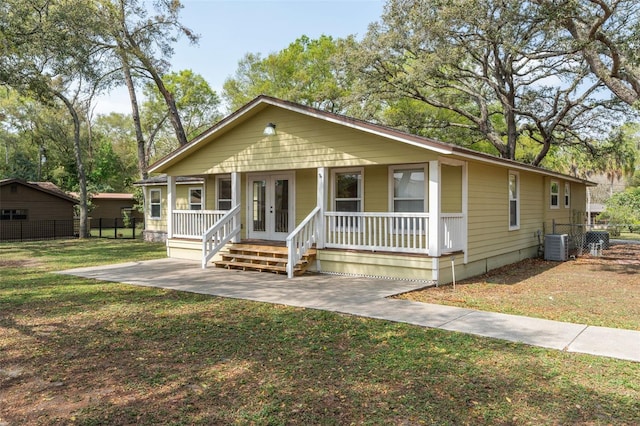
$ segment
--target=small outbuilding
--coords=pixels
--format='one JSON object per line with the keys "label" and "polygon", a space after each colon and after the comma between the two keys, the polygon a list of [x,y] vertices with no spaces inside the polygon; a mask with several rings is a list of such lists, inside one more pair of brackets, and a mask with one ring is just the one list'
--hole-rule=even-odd
{"label": "small outbuilding", "polygon": [[13,178],[0,180],[0,241],[7,241],[65,238],[74,236],[74,207],[79,201],[50,182],[28,182],[20,179]]}

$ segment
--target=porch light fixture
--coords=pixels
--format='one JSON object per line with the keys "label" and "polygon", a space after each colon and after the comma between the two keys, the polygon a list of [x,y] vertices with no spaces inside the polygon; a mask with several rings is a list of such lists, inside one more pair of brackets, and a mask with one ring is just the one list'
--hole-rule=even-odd
{"label": "porch light fixture", "polygon": [[269,122],[266,126],[263,132],[263,135],[268,136],[272,136],[276,134],[276,124]]}

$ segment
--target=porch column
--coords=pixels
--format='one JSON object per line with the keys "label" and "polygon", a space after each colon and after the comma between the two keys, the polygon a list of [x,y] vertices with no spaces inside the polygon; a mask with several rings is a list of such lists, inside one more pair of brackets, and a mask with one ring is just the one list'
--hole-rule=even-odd
{"label": "porch column", "polygon": [[440,232],[440,224],[441,218],[440,209],[440,194],[441,190],[440,179],[440,166],[439,161],[429,161],[429,184],[428,197],[429,225],[428,234],[429,256],[433,256],[437,257],[441,255]]}
{"label": "porch column", "polygon": [[176,207],[176,180],[174,176],[167,175],[167,238],[169,239],[173,237],[173,213]]}
{"label": "porch column", "polygon": [[[231,197],[231,202],[232,208],[237,206],[240,204],[241,188],[241,176],[239,172],[231,172],[231,190],[232,192]],[[240,234],[238,234],[232,238],[232,243],[240,243]],[[239,224],[234,222],[233,226],[234,230]],[[233,220],[235,221],[239,221],[239,217]]]}
{"label": "porch column", "polygon": [[317,205],[320,209],[320,215],[319,222],[317,225],[318,232],[316,246],[319,249],[323,249],[325,245],[325,214],[327,201],[328,175],[328,168],[324,167],[319,167],[317,170]]}

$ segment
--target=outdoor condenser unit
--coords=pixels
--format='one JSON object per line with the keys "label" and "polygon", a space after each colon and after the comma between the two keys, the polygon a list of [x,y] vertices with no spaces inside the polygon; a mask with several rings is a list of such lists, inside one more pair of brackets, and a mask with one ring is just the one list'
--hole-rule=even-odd
{"label": "outdoor condenser unit", "polygon": [[544,258],[545,260],[558,261],[566,261],[568,258],[568,251],[569,247],[567,234],[545,234]]}

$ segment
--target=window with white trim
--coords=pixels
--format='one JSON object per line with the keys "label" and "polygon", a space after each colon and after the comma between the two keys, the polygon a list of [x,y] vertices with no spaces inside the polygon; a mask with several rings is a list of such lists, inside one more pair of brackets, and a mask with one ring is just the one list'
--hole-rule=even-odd
{"label": "window with white trim", "polygon": [[149,193],[149,198],[150,218],[155,219],[161,219],[161,189],[151,189]]}
{"label": "window with white trim", "polygon": [[232,207],[232,182],[230,176],[218,176],[217,179],[216,189],[217,205],[217,210],[230,210]]}
{"label": "window with white trim", "polygon": [[570,183],[566,182],[564,188],[564,206],[565,208],[569,208],[570,206]]}
{"label": "window with white trim", "polygon": [[203,193],[202,188],[198,187],[189,188],[189,210],[202,210],[203,202]]}
{"label": "window with white trim", "polygon": [[550,188],[550,208],[555,209],[559,208],[560,197],[559,188],[559,183],[556,181],[551,181]]}
{"label": "window with white trim", "polygon": [[425,171],[424,167],[418,168],[411,168],[393,167],[390,176],[392,180],[393,190],[389,192],[392,197],[391,206],[392,211],[397,212],[425,212]]}
{"label": "window with white trim", "polygon": [[509,171],[509,229],[514,230],[519,229],[520,225],[519,218],[520,209],[519,186],[519,174],[514,171]]}
{"label": "window with white trim", "polygon": [[339,170],[333,172],[334,179],[334,207],[336,212],[361,212],[363,205],[362,178],[362,169],[356,169],[352,170]]}

